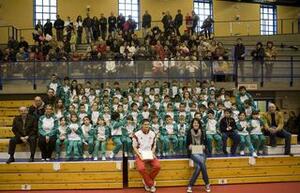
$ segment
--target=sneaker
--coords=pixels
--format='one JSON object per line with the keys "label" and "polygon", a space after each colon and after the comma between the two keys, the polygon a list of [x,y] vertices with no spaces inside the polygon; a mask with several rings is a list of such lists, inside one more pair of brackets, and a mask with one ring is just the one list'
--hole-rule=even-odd
{"label": "sneaker", "polygon": [[11,162],[15,162],[15,161],[14,157],[10,157],[6,162],[8,164],[13,163]]}
{"label": "sneaker", "polygon": [[243,156],[245,155],[245,152],[244,151],[240,151],[240,155]]}
{"label": "sneaker", "polygon": [[145,191],[149,191],[148,192],[151,190],[149,186],[148,187],[143,179],[142,178],[142,182],[144,186]]}
{"label": "sneaker", "polygon": [[92,160],[97,161],[98,159],[98,157],[94,157],[94,159]]}
{"label": "sneaker", "polygon": [[106,157],[104,156],[102,156],[102,161],[106,161]]}
{"label": "sneaker", "polygon": [[192,193],[192,187],[188,187],[187,189],[187,193]]}
{"label": "sneaker", "polygon": [[45,158],[41,158],[41,161],[45,161],[46,159]]}
{"label": "sneaker", "polygon": [[87,157],[84,153],[83,155],[83,159],[86,159]]}
{"label": "sneaker", "polygon": [[91,159],[92,159],[92,155],[89,155],[88,158]]}
{"label": "sneaker", "polygon": [[109,157],[111,159],[113,159],[115,156],[116,155],[112,152]]}
{"label": "sneaker", "polygon": [[166,153],[162,153],[162,156],[165,157],[166,157]]}
{"label": "sneaker", "polygon": [[46,161],[50,161],[50,158],[46,158]]}
{"label": "sneaker", "polygon": [[124,152],[124,157],[128,157],[128,153],[126,152]]}
{"label": "sneaker", "polygon": [[157,192],[156,191],[156,187],[154,186],[153,186],[150,188],[150,192],[153,193]]}
{"label": "sneaker", "polygon": [[205,191],[207,192],[211,192],[210,185],[211,184],[209,184],[205,186]]}
{"label": "sneaker", "polygon": [[252,155],[252,157],[258,157],[257,153],[255,152],[253,152]]}

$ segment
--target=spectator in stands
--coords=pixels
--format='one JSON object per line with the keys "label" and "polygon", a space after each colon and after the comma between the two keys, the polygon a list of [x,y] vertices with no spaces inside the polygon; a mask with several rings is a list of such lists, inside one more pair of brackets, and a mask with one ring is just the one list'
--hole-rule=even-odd
{"label": "spectator in stands", "polygon": [[29,108],[29,115],[32,115],[36,120],[37,121],[39,120],[40,116],[44,115],[45,111],[45,105],[40,96],[36,96],[34,99],[34,103]]}
{"label": "spectator in stands", "polygon": [[201,27],[201,30],[202,28],[205,34],[205,37],[209,39],[211,39],[212,26],[214,22],[214,21],[211,16],[210,14],[204,21]]}
{"label": "spectator in stands", "polygon": [[83,43],[82,42],[82,38],[83,26],[82,16],[80,15],[79,15],[76,20],[75,27],[77,34],[77,39],[76,43],[79,44]]}
{"label": "spectator in stands", "polygon": [[117,18],[115,17],[113,12],[111,12],[111,14],[109,18],[108,19],[108,30],[109,34],[113,35],[114,37],[114,34],[116,31]]}
{"label": "spectator in stands", "polygon": [[176,35],[179,36],[180,36],[180,27],[182,26],[183,22],[183,16],[180,9],[177,10],[177,15],[175,17],[174,23],[176,31]]}
{"label": "spectator in stands", "polygon": [[146,10],[143,16],[142,21],[143,34],[143,38],[145,37],[148,32],[148,29],[152,28],[151,27],[152,18],[150,14],[149,14],[147,10]]}
{"label": "spectator in stands", "polygon": [[[156,157],[155,155],[156,151],[156,134],[151,130],[150,129],[149,124],[150,126],[150,122],[147,118],[142,121],[142,126],[140,130],[134,133],[132,140],[133,140],[133,148],[134,152],[136,155],[136,163],[137,169],[142,176],[143,180],[144,187],[146,191],[154,192],[156,191],[155,182],[155,178],[158,174],[160,170],[160,165],[159,161]],[[146,167],[146,163],[149,163],[151,166],[151,170],[150,175],[148,172]]]}
{"label": "spectator in stands", "polygon": [[10,36],[7,43],[7,48],[14,50],[12,51],[17,51],[19,47],[19,44],[17,40],[16,40],[11,36]]}
{"label": "spectator in stands", "polygon": [[191,34],[193,35],[196,31],[197,26],[199,21],[199,16],[194,12],[196,11],[192,11],[192,23]]}
{"label": "spectator in stands", "polygon": [[187,33],[190,34],[191,32],[192,27],[193,23],[192,16],[191,17],[189,13],[187,13],[185,17],[186,27]]}
{"label": "spectator in stands", "polygon": [[126,20],[122,13],[121,12],[117,18],[117,27],[118,31],[123,31],[123,27]]}
{"label": "spectator in stands", "polygon": [[206,147],[206,143],[205,132],[203,128],[202,130],[201,122],[199,119],[195,118],[191,121],[191,127],[189,131],[188,129],[187,136],[186,144],[187,146],[188,156],[194,162],[195,168],[194,172],[189,182],[187,192],[190,193],[192,192],[192,188],[194,185],[200,173],[201,170],[202,172],[202,177],[205,184],[205,188],[206,192],[210,192],[210,185],[208,176],[205,162],[206,160],[205,152],[203,152]]}
{"label": "spectator in stands", "polygon": [[287,122],[285,124],[284,128],[289,132],[292,134],[300,135],[299,134],[299,130],[298,126],[296,113],[294,111],[290,111],[289,114]]}
{"label": "spectator in stands", "polygon": [[54,28],[56,29],[56,33],[57,41],[61,41],[63,40],[63,36],[64,22],[60,17],[60,15],[57,15],[56,19],[54,23]]}
{"label": "spectator in stands", "polygon": [[108,22],[106,16],[105,18],[103,13],[101,13],[99,21],[100,27],[101,38],[104,40],[106,39],[107,29],[107,24]]}
{"label": "spectator in stands", "polygon": [[91,43],[92,33],[93,33],[92,30],[92,19],[90,17],[89,13],[87,13],[87,17],[83,20],[83,26],[85,30],[86,36],[86,43]]}
{"label": "spectator in stands", "polygon": [[228,155],[228,153],[226,149],[227,147],[227,141],[228,137],[232,139],[233,143],[231,147],[231,154],[234,155],[236,154],[236,151],[240,141],[240,138],[238,134],[237,133],[237,128],[235,120],[231,117],[231,111],[230,109],[226,109],[224,112],[224,118],[221,119],[220,124],[220,130],[222,134],[223,148],[223,153],[226,155]]}
{"label": "spectator in stands", "polygon": [[265,51],[265,69],[266,67],[265,72],[265,74],[266,80],[270,80],[272,75],[273,67],[275,59],[276,61],[277,52],[273,42],[272,41],[268,41],[267,44]]}
{"label": "spectator in stands", "polygon": [[236,73],[238,73],[238,69],[240,70],[240,74],[239,77],[243,77],[240,79],[243,81],[245,80],[244,73],[244,62],[246,54],[246,50],[244,44],[243,46],[242,39],[240,38],[237,39],[237,43],[234,47],[233,54],[234,52],[233,57],[235,62],[236,68],[237,69]]}
{"label": "spectator in stands", "polygon": [[24,144],[28,143],[30,147],[30,153],[31,153],[30,157],[29,162],[33,162],[36,148],[37,134],[37,122],[34,117],[28,114],[28,109],[25,107],[20,107],[19,109],[20,115],[15,117],[13,121],[12,132],[13,132],[15,136],[14,137],[10,139],[9,144],[8,153],[10,156],[6,163],[8,164],[15,161],[14,156],[16,145],[17,144],[26,143]]}
{"label": "spectator in stands", "polygon": [[251,52],[253,68],[252,67],[253,74],[252,72],[253,77],[253,81],[257,81],[260,74],[260,73],[264,73],[261,70],[263,67],[265,55],[265,50],[264,52],[263,44],[260,42],[259,41],[256,45],[256,49]]}
{"label": "spectator in stands", "polygon": [[59,125],[58,126],[58,121],[54,114],[53,113],[53,106],[51,105],[46,105],[45,114],[46,115],[41,116],[38,123],[39,142],[38,142],[41,153],[42,161],[50,161],[52,154],[55,149],[56,141],[57,130]]}
{"label": "spectator in stands", "polygon": [[53,88],[49,88],[47,92],[47,94],[43,99],[43,100],[45,104],[45,105],[49,105],[48,104],[52,106],[54,106],[56,102],[57,98],[55,95],[55,92]]}
{"label": "spectator in stands", "polygon": [[255,110],[256,108],[252,95],[248,92],[247,91],[247,90],[245,86],[240,86],[239,88],[239,92],[237,93],[235,99],[236,97],[235,101],[236,99],[237,108],[240,112],[244,111],[244,103],[246,100],[250,100],[252,108],[253,106]]}
{"label": "spectator in stands", "polygon": [[267,123],[267,127],[264,134],[270,136],[270,145],[273,147],[277,146],[276,145],[276,137],[283,138],[285,139],[285,149],[284,154],[287,155],[291,155],[290,150],[291,152],[291,134],[287,131],[284,128],[284,120],[283,113],[279,111],[274,103],[270,103],[268,107],[268,111],[262,115],[262,118],[265,119],[266,123]]}
{"label": "spectator in stands", "polygon": [[24,48],[24,51],[28,51],[29,45],[27,41],[26,41],[24,37],[20,36],[22,37],[20,37],[19,48]]}
{"label": "spectator in stands", "polygon": [[50,20],[51,19],[47,19],[47,21],[44,25],[44,31],[45,37],[48,33],[48,35],[53,36],[52,29],[52,24]]}
{"label": "spectator in stands", "polygon": [[38,19],[37,24],[35,26],[35,30],[38,31],[42,32],[43,34],[44,28],[43,30],[43,26],[40,19]]}

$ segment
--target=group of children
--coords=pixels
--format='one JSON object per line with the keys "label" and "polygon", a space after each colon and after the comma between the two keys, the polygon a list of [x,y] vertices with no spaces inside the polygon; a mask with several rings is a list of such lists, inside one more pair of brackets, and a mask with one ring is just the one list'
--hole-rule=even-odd
{"label": "group of children", "polygon": [[[220,153],[224,145],[223,141],[223,134],[220,129],[220,122],[227,114],[234,119],[236,127],[235,133],[239,134],[239,149],[241,155],[245,155],[245,147],[253,157],[263,153],[265,138],[263,134],[264,123],[260,118],[251,96],[244,87],[240,88],[234,99],[229,92],[226,92],[224,88],[217,90],[213,82],[203,81],[187,82],[182,85],[177,81],[159,83],[158,81],[151,83],[150,81],[140,82],[129,82],[126,89],[121,89],[119,82],[114,82],[112,87],[108,81],[101,85],[97,83],[93,89],[91,83],[87,81],[84,86],[73,79],[71,84],[67,76],[61,84],[55,78],[51,81],[48,88],[54,90],[59,99],[56,104],[54,115],[61,121],[57,130],[56,153],[59,158],[61,150],[61,145],[65,143],[68,160],[72,157],[76,159],[83,157],[92,157],[97,161],[100,148],[102,160],[106,160],[106,145],[109,139],[113,139],[114,147],[109,157],[113,159],[124,146],[124,156],[132,156],[132,138],[135,131],[139,130],[143,119],[149,119],[151,124],[151,128],[157,135],[157,156],[180,155],[186,154],[186,133],[190,127],[190,123],[193,118],[199,118],[202,122],[202,128],[206,135],[207,147],[207,152],[210,156],[213,152],[213,143],[215,143],[216,149],[216,153]],[[84,155],[83,146],[88,146],[88,155]]]}

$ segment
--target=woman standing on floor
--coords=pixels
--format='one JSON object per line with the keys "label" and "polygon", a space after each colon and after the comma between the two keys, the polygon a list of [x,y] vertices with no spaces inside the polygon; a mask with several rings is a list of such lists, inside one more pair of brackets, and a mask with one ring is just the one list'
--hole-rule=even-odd
{"label": "woman standing on floor", "polygon": [[211,190],[205,162],[206,161],[206,157],[204,151],[204,149],[206,145],[205,133],[202,128],[201,126],[201,122],[198,118],[194,118],[191,123],[191,127],[190,129],[187,133],[187,139],[188,157],[192,160],[193,160],[195,168],[194,172],[189,182],[187,191],[188,193],[192,193],[192,187],[195,183],[200,173],[201,171],[202,173],[202,177],[205,183],[205,190],[206,192],[210,192]]}

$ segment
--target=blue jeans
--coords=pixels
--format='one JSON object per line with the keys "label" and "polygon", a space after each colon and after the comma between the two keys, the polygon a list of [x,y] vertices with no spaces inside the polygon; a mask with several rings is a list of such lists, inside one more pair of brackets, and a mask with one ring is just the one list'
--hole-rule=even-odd
{"label": "blue jeans", "polygon": [[201,171],[202,171],[202,176],[203,180],[205,183],[205,185],[209,184],[209,181],[207,172],[206,165],[205,163],[206,159],[205,155],[201,154],[191,154],[191,158],[194,162],[195,169],[193,174],[189,182],[189,185],[187,186],[192,187],[194,185]]}

